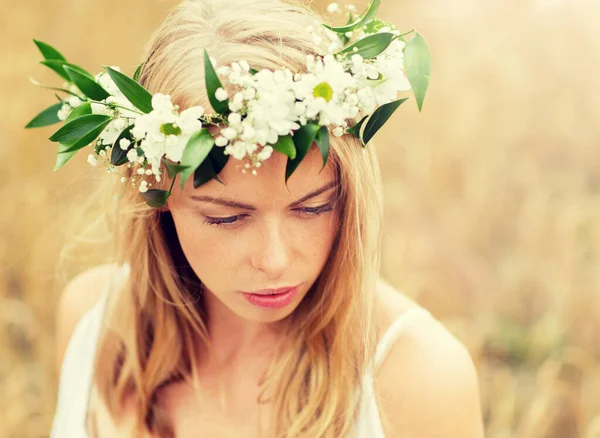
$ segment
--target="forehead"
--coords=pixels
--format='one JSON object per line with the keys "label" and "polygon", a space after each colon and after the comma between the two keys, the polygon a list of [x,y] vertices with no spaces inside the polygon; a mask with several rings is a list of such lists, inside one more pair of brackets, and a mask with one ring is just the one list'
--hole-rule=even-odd
{"label": "forehead", "polygon": [[324,169],[322,157],[317,147],[313,145],[297,168],[289,179],[286,187],[285,178],[285,173],[287,162],[287,157],[279,152],[274,151],[271,157],[263,162],[261,167],[256,169],[258,175],[253,175],[248,171],[243,174],[244,162],[233,158],[229,159],[219,177],[223,184],[213,180],[195,189],[193,187],[192,178],[189,178],[183,190],[179,189],[179,184],[174,196],[189,198],[194,195],[207,196],[214,198],[224,198],[258,206],[292,202],[313,191],[336,180],[335,166],[330,156]]}

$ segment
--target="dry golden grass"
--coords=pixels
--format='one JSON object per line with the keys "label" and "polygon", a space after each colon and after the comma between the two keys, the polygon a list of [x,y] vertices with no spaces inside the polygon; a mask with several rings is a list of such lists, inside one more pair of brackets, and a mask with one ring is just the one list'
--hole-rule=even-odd
{"label": "dry golden grass", "polygon": [[[473,0],[404,2],[385,0],[382,15],[407,30],[414,26],[426,36],[433,54],[433,77],[422,115],[415,111],[414,99],[406,103],[378,139],[377,146],[382,161],[387,200],[383,274],[397,286],[429,308],[470,348],[479,370],[488,438],[600,438],[600,259],[600,82],[596,77],[600,64],[599,3],[573,0]],[[54,408],[56,385],[53,331],[54,304],[65,279],[57,278],[56,260],[69,230],[63,225],[77,203],[86,197],[85,158],[81,156],[59,173],[53,173],[54,146],[46,140],[52,130],[26,131],[22,128],[35,113],[53,101],[51,93],[37,89],[26,80],[30,75],[43,82],[58,83],[37,62],[40,57],[30,39],[35,37],[52,43],[76,62],[98,72],[102,64],[119,65],[129,72],[141,59],[143,45],[174,0],[159,2],[141,0],[31,1],[4,3],[0,72],[1,107],[0,196],[0,438],[30,438],[47,436]],[[103,258],[100,250],[80,265]]]}

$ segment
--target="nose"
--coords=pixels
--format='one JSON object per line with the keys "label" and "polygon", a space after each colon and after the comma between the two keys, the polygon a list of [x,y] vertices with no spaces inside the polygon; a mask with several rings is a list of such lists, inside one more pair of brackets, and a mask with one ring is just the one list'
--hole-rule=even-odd
{"label": "nose", "polygon": [[265,273],[271,279],[276,279],[282,277],[290,264],[290,254],[291,252],[289,239],[280,223],[270,222],[266,222],[257,235],[258,237],[253,246],[251,256],[251,262],[253,267]]}

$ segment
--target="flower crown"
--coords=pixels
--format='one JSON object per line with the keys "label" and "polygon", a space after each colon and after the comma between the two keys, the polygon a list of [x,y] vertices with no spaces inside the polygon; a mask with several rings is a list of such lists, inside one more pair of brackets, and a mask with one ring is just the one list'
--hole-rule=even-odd
{"label": "flower crown", "polygon": [[[376,18],[381,0],[371,0],[366,10],[358,15],[354,6],[346,6],[348,25],[336,27],[318,23],[306,30],[312,33],[316,56],[306,56],[306,74],[285,69],[256,71],[244,60],[221,66],[204,51],[206,89],[213,112],[209,113],[198,105],[181,111],[168,95],[149,93],[138,81],[144,64],[139,65],[132,78],[124,74],[116,67],[105,67],[106,71],[94,76],[82,68],[67,61],[63,55],[49,44],[34,40],[44,58],[41,62],[67,81],[61,88],[49,87],[32,80],[35,84],[66,94],[59,102],[34,117],[26,128],[47,126],[62,121],[66,123],[48,139],[59,144],[55,169],[59,169],[83,147],[92,146],[87,162],[95,166],[100,162],[112,173],[119,166],[126,165],[133,169],[131,178],[120,178],[136,187],[150,206],[158,208],[165,206],[178,174],[182,187],[192,174],[195,189],[218,175],[230,157],[242,161],[242,172],[256,174],[256,170],[275,150],[287,156],[286,183],[314,142],[319,147],[325,167],[329,153],[329,131],[336,136],[351,134],[360,139],[364,147],[396,110],[407,98],[397,100],[398,92],[412,89],[420,112],[430,77],[430,53],[425,39],[415,29],[402,34],[392,25]],[[161,162],[172,180],[169,191],[153,189],[149,177],[160,183],[162,177]],[[334,2],[327,8],[330,13],[343,13],[343,9]],[[223,86],[221,79],[227,79],[229,94]],[[407,42],[404,37],[410,33],[415,33]],[[359,120],[349,126],[348,120]]]}

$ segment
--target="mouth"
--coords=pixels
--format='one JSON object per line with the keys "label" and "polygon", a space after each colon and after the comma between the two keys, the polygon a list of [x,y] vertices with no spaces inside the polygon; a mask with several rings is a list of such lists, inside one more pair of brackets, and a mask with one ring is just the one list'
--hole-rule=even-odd
{"label": "mouth", "polygon": [[273,289],[266,289],[255,291],[242,291],[243,294],[252,295],[265,296],[278,295],[286,293],[290,291],[299,287],[301,285],[298,285],[294,286],[289,286]]}
{"label": "mouth", "polygon": [[265,309],[281,309],[293,303],[296,295],[301,284],[297,286],[280,288],[276,289],[264,289],[259,291],[247,292],[242,292],[242,294],[249,303],[255,306]]}

